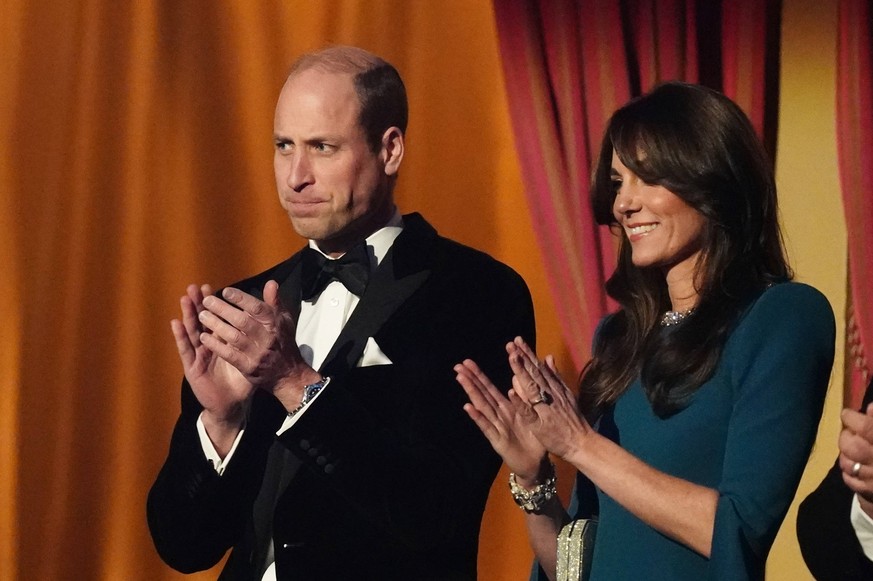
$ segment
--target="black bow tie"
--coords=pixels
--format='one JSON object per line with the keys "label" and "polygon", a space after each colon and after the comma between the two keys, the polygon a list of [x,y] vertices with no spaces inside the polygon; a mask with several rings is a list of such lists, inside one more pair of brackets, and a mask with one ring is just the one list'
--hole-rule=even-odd
{"label": "black bow tie", "polygon": [[310,246],[304,249],[302,257],[302,268],[301,281],[302,299],[307,301],[318,295],[333,280],[338,280],[352,293],[361,298],[366,288],[370,272],[369,258],[366,246],[363,242],[356,245],[339,259],[331,260]]}

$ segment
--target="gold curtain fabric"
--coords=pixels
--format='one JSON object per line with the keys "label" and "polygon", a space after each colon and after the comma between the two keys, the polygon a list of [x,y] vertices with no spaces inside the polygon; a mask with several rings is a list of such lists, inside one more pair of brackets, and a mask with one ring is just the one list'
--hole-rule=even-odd
{"label": "gold curtain fabric", "polygon": [[[0,9],[0,287],[4,306],[0,337],[0,579],[181,579],[158,560],[147,532],[144,510],[145,495],[164,457],[178,408],[180,368],[167,322],[178,312],[178,299],[189,282],[228,283],[282,260],[301,244],[277,203],[271,165],[272,110],[288,65],[298,53],[331,43],[358,44],[397,64],[407,83],[411,102],[410,132],[397,195],[402,211],[420,210],[445,234],[490,253],[515,267],[530,283],[537,306],[541,346],[566,364],[522,190],[507,111],[490,2],[426,1],[242,2],[131,0],[3,0]],[[523,578],[530,561],[521,515],[505,493],[505,474],[500,474],[483,527],[480,569],[484,580]],[[215,571],[193,579],[215,579]]]}

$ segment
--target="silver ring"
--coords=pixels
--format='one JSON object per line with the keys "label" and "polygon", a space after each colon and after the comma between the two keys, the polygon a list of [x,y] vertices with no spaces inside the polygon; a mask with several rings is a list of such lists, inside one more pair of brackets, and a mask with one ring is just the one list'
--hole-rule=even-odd
{"label": "silver ring", "polygon": [[862,466],[863,465],[859,462],[855,462],[853,466],[852,465],[851,476],[854,477],[858,477]]}

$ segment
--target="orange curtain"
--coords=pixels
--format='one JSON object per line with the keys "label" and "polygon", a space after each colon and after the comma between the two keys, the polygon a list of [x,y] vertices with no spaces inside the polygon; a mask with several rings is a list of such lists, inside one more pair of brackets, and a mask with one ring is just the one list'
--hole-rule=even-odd
{"label": "orange curtain", "polygon": [[707,84],[735,99],[748,113],[773,152],[775,136],[780,1],[730,0],[706,3],[693,0],[634,0],[623,2],[604,0],[493,0],[509,104],[526,189],[564,338],[578,371],[587,362],[591,338],[597,323],[610,306],[602,286],[614,267],[614,240],[607,230],[595,225],[588,203],[590,173],[609,116],[616,108],[662,81],[682,80]]}
{"label": "orange curtain", "polygon": [[21,367],[21,309],[16,307],[22,302],[19,273],[21,266],[18,253],[20,216],[13,196],[4,194],[11,191],[13,176],[9,147],[14,115],[11,98],[16,93],[18,63],[15,52],[7,52],[3,49],[16,41],[15,29],[20,15],[12,10],[0,17],[0,50],[5,56],[0,61],[0,296],[4,298],[3,320],[0,324],[0,579],[15,579],[17,569],[19,508],[16,498],[19,477],[18,471],[19,420],[18,416]]}
{"label": "orange curtain", "polygon": [[873,357],[870,350],[873,339],[873,304],[862,299],[869,295],[870,282],[873,278],[873,0],[841,0],[839,7],[839,35],[837,73],[837,105],[836,110],[840,175],[848,235],[849,271],[849,291],[847,330],[847,349],[848,353],[846,405],[856,408],[860,405],[873,368]]}
{"label": "orange curtain", "polygon": [[[522,189],[506,107],[490,3],[463,0],[411,3],[406,0],[243,2],[131,0],[4,0],[0,5],[0,283],[3,305],[0,346],[0,579],[182,580],[158,560],[145,526],[145,495],[163,460],[178,409],[180,369],[167,322],[178,311],[178,298],[188,282],[228,283],[280,261],[301,245],[277,203],[271,163],[273,106],[288,66],[297,54],[331,43],[357,44],[385,56],[399,67],[409,87],[412,119],[397,197],[403,211],[421,210],[444,234],[487,251],[516,268],[530,283],[536,304],[543,352],[563,352]],[[505,474],[499,477],[484,524],[480,566],[484,580],[522,579],[530,561],[521,514],[506,494]],[[215,570],[194,579],[215,579]]]}

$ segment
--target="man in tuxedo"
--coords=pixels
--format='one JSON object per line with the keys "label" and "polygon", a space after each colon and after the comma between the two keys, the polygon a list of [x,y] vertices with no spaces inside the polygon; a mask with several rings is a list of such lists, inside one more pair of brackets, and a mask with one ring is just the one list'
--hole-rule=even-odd
{"label": "man in tuxedo", "polygon": [[818,581],[870,581],[873,577],[873,380],[866,391],[860,412],[845,408],[841,415],[843,426],[839,439],[839,457],[820,485],[800,504],[797,522],[797,532],[803,557],[810,570]]}
{"label": "man in tuxedo", "polygon": [[274,165],[280,201],[297,232],[309,240],[308,247],[269,270],[213,294],[209,287],[191,285],[181,300],[182,319],[171,322],[184,373],[181,414],[172,435],[169,455],[148,496],[149,526],[159,555],[171,566],[185,573],[210,568],[232,549],[220,579],[474,579],[480,520],[500,460],[463,411],[465,396],[455,381],[454,364],[472,357],[504,386],[511,380],[504,345],[518,334],[533,340],[534,324],[530,295],[519,275],[486,255],[441,237],[419,214],[401,216],[394,205],[393,190],[404,153],[407,110],[405,90],[396,69],[376,56],[354,47],[334,47],[299,58],[281,91],[276,108]]}

